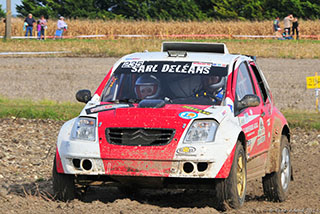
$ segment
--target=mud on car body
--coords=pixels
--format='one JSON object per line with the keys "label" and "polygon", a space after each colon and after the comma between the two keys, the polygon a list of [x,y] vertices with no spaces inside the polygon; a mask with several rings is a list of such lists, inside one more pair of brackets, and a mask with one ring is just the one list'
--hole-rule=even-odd
{"label": "mud on car body", "polygon": [[290,143],[289,127],[284,117],[274,105],[272,95],[268,85],[254,58],[246,56],[229,54],[225,44],[201,43],[164,42],[161,52],[147,52],[130,54],[120,59],[111,69],[94,94],[87,90],[81,90],[76,94],[77,100],[87,104],[78,117],[66,122],[61,129],[58,137],[53,169],[53,186],[56,197],[61,200],[70,200],[74,198],[79,187],[84,187],[97,184],[110,183],[123,187],[162,188],[206,188],[212,190],[215,205],[227,204],[235,209],[241,207],[245,199],[247,181],[262,177],[264,192],[270,200],[281,201],[286,199],[291,178]]}

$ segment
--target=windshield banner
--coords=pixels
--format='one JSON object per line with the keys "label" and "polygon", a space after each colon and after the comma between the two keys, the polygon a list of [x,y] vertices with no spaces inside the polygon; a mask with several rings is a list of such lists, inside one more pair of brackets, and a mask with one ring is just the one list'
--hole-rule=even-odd
{"label": "windshield banner", "polygon": [[122,63],[121,63],[119,67],[121,71],[129,72],[134,73],[173,73],[190,74],[207,75],[211,72],[219,70],[227,71],[227,64],[208,63],[202,62],[190,62],[156,61],[127,61]]}

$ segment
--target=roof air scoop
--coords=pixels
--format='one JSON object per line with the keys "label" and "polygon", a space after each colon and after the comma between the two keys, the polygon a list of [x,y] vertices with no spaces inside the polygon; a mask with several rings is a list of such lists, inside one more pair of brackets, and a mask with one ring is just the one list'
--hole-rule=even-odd
{"label": "roof air scoop", "polygon": [[186,57],[187,56],[187,52],[185,51],[180,51],[172,50],[168,50],[167,52],[169,57]]}
{"label": "roof air scoop", "polygon": [[188,42],[163,42],[162,45],[162,52],[168,52],[168,53],[170,57],[169,51],[180,52],[194,52],[211,53],[228,54],[229,52],[225,44],[223,43],[208,43]]}

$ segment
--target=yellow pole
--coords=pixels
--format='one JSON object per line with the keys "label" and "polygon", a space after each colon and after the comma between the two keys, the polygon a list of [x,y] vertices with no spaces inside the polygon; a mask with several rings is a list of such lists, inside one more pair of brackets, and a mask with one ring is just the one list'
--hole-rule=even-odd
{"label": "yellow pole", "polygon": [[316,108],[319,113],[319,98],[318,100],[319,95],[318,84],[319,84],[317,72],[315,72],[315,79],[316,89],[315,87],[316,93]]}

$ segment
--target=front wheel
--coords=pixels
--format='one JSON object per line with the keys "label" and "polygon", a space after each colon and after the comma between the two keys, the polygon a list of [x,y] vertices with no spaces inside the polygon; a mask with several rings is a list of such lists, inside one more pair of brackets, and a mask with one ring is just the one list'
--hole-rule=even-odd
{"label": "front wheel", "polygon": [[53,191],[55,198],[62,201],[66,201],[73,200],[75,197],[75,192],[76,194],[75,188],[74,175],[64,174],[58,173],[56,167],[56,158],[54,158],[52,173],[53,185]]}
{"label": "front wheel", "polygon": [[240,141],[238,141],[234,155],[234,157],[230,172],[228,178],[224,179],[219,179],[215,186],[215,195],[218,202],[219,203],[218,208],[221,209],[225,209],[225,204],[227,204],[231,207],[236,209],[240,208],[243,204],[245,200],[247,181],[247,177],[246,158],[244,149]]}
{"label": "front wheel", "polygon": [[263,182],[263,187],[264,193],[266,196],[270,201],[274,201],[281,202],[286,200],[288,194],[289,186],[291,179],[291,166],[290,149],[288,139],[287,137],[283,135],[281,139],[280,152],[280,156],[279,154],[280,161],[279,168],[277,172],[273,172],[264,176],[262,180]]}

